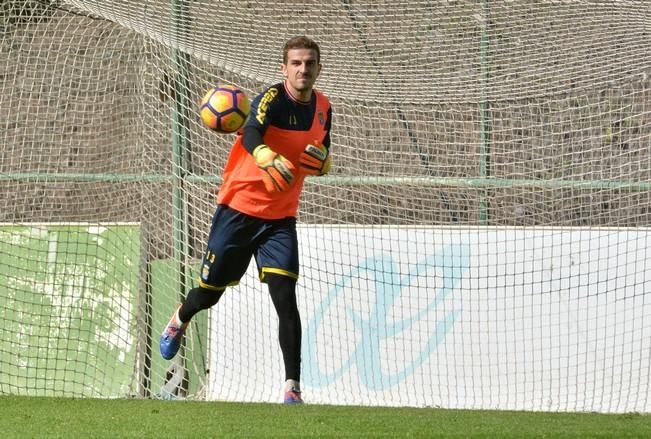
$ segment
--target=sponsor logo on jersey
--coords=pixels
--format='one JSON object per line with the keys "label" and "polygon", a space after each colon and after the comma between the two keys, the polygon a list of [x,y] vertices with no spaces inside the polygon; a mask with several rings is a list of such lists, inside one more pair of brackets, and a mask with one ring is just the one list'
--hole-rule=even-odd
{"label": "sponsor logo on jersey", "polygon": [[277,96],[278,92],[277,88],[272,87],[267,90],[261,99],[258,105],[257,111],[256,118],[259,124],[264,125],[265,120],[267,111],[269,107],[270,102]]}

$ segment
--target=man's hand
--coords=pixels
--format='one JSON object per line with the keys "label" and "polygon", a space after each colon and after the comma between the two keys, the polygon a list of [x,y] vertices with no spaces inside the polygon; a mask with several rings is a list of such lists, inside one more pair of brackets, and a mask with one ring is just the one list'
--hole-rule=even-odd
{"label": "man's hand", "polygon": [[263,181],[268,192],[278,192],[287,190],[293,183],[296,170],[293,164],[283,156],[270,149],[267,145],[261,144],[253,150],[253,155],[255,162],[262,172],[263,177]]}
{"label": "man's hand", "polygon": [[300,159],[300,169],[306,174],[319,176],[327,174],[329,172],[331,165],[331,157],[327,148],[320,141],[314,141],[314,144],[308,144],[305,149],[301,154]]}

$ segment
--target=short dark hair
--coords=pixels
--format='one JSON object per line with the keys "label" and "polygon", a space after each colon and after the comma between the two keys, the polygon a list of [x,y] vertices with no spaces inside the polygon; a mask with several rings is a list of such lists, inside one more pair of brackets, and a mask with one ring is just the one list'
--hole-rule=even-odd
{"label": "short dark hair", "polygon": [[296,49],[310,49],[316,51],[317,59],[317,63],[320,63],[320,49],[318,44],[313,40],[305,36],[297,36],[288,40],[285,44],[283,50],[283,63],[287,65],[288,58],[288,54],[289,50]]}

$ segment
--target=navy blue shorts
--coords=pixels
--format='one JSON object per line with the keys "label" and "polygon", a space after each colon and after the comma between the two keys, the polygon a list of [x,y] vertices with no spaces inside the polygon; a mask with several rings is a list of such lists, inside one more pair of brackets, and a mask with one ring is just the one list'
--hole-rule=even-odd
{"label": "navy blue shorts", "polygon": [[221,290],[229,286],[237,285],[249,266],[252,257],[254,255],[260,280],[264,282],[266,274],[281,274],[298,280],[299,268],[299,261],[296,219],[292,217],[274,220],[262,219],[247,215],[224,205],[219,205],[213,217],[206,252],[203,258],[199,281],[201,287],[210,289]]}

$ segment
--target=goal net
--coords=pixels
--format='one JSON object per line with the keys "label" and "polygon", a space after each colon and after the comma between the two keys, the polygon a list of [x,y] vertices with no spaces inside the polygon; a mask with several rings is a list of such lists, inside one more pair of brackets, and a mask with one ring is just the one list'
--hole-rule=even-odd
{"label": "goal net", "polygon": [[179,354],[172,362],[160,359],[157,340],[172,312],[196,280],[223,166],[235,137],[211,132],[200,124],[196,103],[211,85],[226,83],[241,87],[250,98],[280,80],[281,48],[288,37],[305,34],[320,43],[324,67],[316,86],[333,102],[333,170],[328,176],[307,179],[298,216],[302,263],[297,295],[303,322],[302,387],[310,403],[615,412],[650,412],[651,286],[651,57],[651,11],[647,1],[558,0],[314,1],[4,0],[0,10],[0,394],[94,397],[186,398],[278,402],[284,375],[277,339],[278,322],[266,290],[251,267],[238,287],[229,289],[217,307],[194,318]]}

